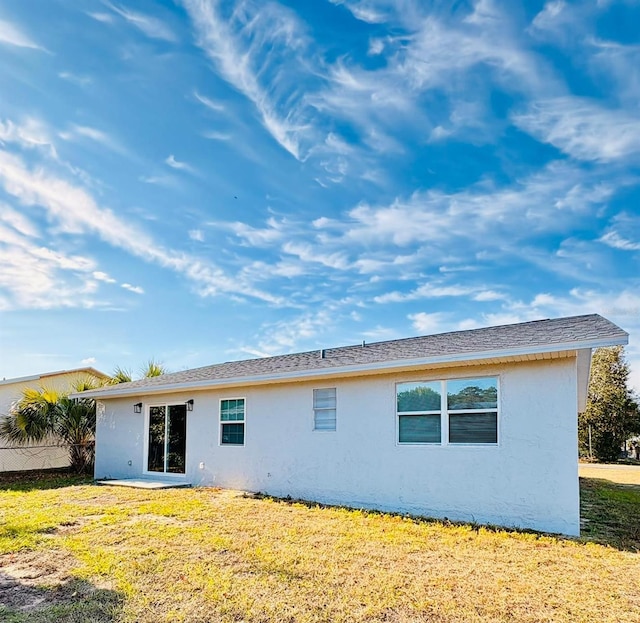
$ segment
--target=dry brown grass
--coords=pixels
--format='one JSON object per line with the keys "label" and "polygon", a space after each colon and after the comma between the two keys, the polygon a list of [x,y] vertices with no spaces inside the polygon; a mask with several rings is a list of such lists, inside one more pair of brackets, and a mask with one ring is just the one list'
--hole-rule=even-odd
{"label": "dry brown grass", "polygon": [[46,579],[40,589],[55,593],[55,582],[82,581],[82,602],[93,608],[91,618],[56,617],[47,613],[67,603],[46,602],[42,608],[4,610],[5,619],[12,623],[86,620],[152,623],[169,621],[202,622],[222,621],[273,622],[483,622],[640,622],[640,554],[598,544],[511,531],[497,531],[471,526],[416,521],[403,517],[245,497],[233,492],[208,489],[145,491],[81,484],[60,489],[0,490],[0,572],[10,563],[19,566],[25,556],[44,565],[51,556],[64,571],[58,580]]}
{"label": "dry brown grass", "polygon": [[614,483],[621,484],[640,485],[640,466],[608,464],[597,464],[581,463],[579,466],[579,473],[581,478],[594,478],[608,480]]}

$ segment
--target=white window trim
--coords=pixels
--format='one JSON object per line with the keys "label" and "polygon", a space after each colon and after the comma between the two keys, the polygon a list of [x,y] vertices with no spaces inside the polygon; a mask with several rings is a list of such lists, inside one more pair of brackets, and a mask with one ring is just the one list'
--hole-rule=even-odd
{"label": "white window trim", "polygon": [[[328,433],[333,433],[337,432],[338,421],[337,412],[337,387],[314,387],[312,390],[311,401],[312,399],[312,432],[321,434]],[[335,392],[335,406],[332,410],[331,408],[315,408],[315,391],[323,389],[333,389]],[[316,411],[329,411],[334,410],[336,413],[336,423],[334,429],[320,429],[316,428]]]}
{"label": "white window trim", "polygon": [[[185,442],[185,473],[149,471],[148,466],[149,435],[150,411],[152,407],[167,407],[184,404],[186,409],[186,402],[179,401],[177,402],[159,402],[149,403],[144,406],[145,421],[144,424],[144,446],[142,470],[143,475],[159,477],[165,478],[182,479],[186,478],[187,467],[188,463],[188,446]],[[167,429],[167,419],[165,414],[165,440]],[[188,416],[187,418],[187,427],[188,425]]]}
{"label": "white window trim", "polygon": [[[241,448],[245,446],[247,442],[247,428],[246,424],[247,416],[247,399],[243,396],[232,397],[225,397],[219,399],[217,419],[218,419],[218,446],[225,448]],[[232,400],[243,400],[244,404],[244,417],[242,421],[227,421],[223,422],[221,418],[221,406],[223,401],[229,401]],[[244,427],[243,444],[236,444],[222,443],[222,430],[223,424],[236,424],[238,423],[242,423]]]}
{"label": "white window trim", "polygon": [[[488,448],[501,447],[501,388],[502,378],[500,374],[454,376],[441,379],[402,380],[394,383],[395,435],[395,446],[467,447]],[[452,381],[460,381],[480,379],[493,379],[497,380],[497,407],[490,409],[479,409],[449,410],[447,402],[447,382]],[[496,423],[497,443],[491,443],[471,442],[467,443],[449,442],[449,414],[484,413],[487,412],[496,412]],[[441,411],[409,412],[397,412],[397,397],[398,385],[409,383],[441,383]],[[441,417],[441,442],[399,442],[399,415],[434,415],[440,413]]]}

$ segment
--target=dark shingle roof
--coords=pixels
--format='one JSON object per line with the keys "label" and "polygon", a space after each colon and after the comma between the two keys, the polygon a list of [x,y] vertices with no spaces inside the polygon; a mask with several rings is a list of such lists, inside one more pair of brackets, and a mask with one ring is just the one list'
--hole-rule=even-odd
{"label": "dark shingle roof", "polygon": [[628,334],[614,324],[597,314],[544,320],[372,343],[368,344],[325,349],[323,358],[319,350],[271,357],[229,362],[139,380],[93,391],[88,393],[104,395],[137,389],[142,393],[147,390],[154,392],[172,385],[195,384],[261,376],[295,374],[310,371],[328,371],[333,368],[378,364],[383,368],[385,363],[400,362],[404,360],[449,358],[467,355],[473,360],[473,355],[483,353],[507,354],[511,351],[528,352],[538,352],[547,347],[552,351],[561,350],[563,345],[570,349],[581,343],[585,347],[627,342]]}

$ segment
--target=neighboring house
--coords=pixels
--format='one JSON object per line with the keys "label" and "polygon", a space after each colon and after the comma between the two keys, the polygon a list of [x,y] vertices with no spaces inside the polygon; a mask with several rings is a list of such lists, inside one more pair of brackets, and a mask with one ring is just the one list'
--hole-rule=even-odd
{"label": "neighboring house", "polygon": [[[43,387],[57,391],[70,392],[75,381],[89,377],[101,380],[109,378],[107,375],[91,367],[84,367],[75,369],[51,372],[16,378],[0,380],[0,417],[9,414],[13,405],[19,401],[25,388],[39,389]],[[68,450],[63,447],[40,447],[46,444],[34,444],[30,446],[9,449],[6,441],[0,439],[0,472],[64,467],[69,464]],[[45,445],[53,445],[52,441]]]}
{"label": "neighboring house", "polygon": [[418,337],[214,365],[86,392],[98,400],[95,478],[154,478],[240,489],[336,504],[571,534],[579,534],[579,495],[577,457],[577,412],[585,408],[592,348],[628,343],[628,333],[596,314]]}

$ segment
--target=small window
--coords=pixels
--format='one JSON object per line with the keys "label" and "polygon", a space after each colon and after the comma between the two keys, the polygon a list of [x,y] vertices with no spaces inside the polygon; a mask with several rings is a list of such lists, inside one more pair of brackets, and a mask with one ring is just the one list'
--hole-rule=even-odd
{"label": "small window", "polygon": [[313,396],[314,418],[314,430],[323,431],[336,431],[336,388],[325,388],[323,389],[313,389]]}
{"label": "small window", "polygon": [[397,385],[398,443],[441,443],[441,382],[429,382],[427,383],[403,383]]}
{"label": "small window", "polygon": [[244,445],[245,426],[244,422],[245,416],[245,398],[239,398],[237,399],[229,399],[221,400],[220,407],[221,437],[221,445]]}

